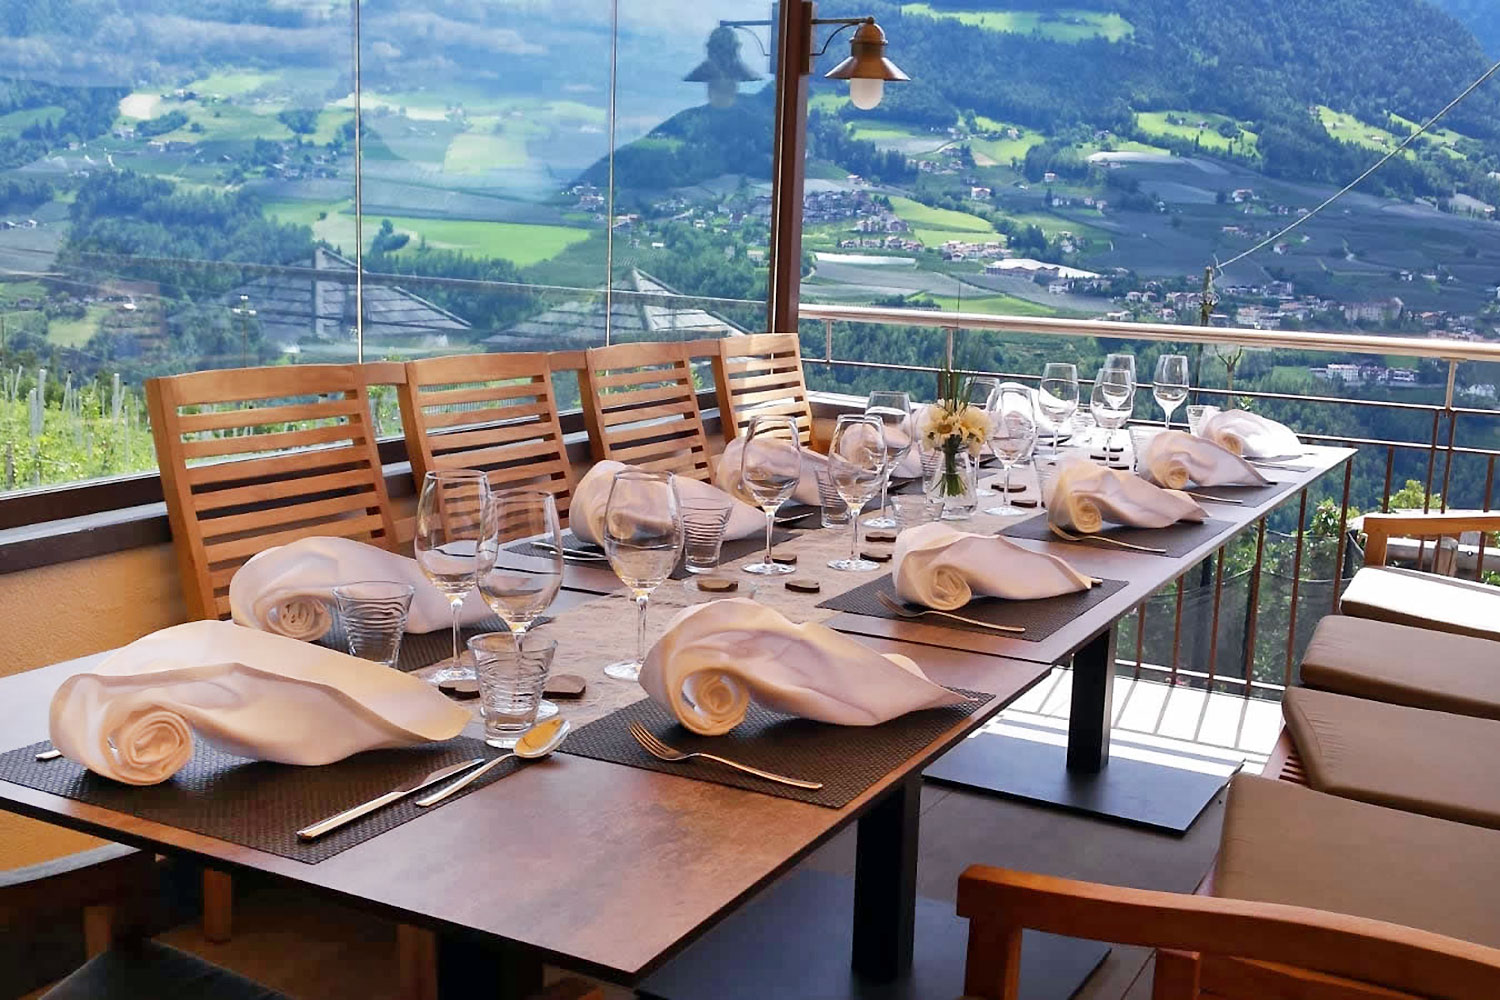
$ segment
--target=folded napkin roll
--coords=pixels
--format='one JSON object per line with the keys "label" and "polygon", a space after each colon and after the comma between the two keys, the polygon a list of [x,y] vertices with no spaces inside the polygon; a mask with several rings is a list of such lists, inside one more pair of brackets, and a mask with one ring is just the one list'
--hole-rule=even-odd
{"label": "folded napkin roll", "polygon": [[1253,467],[1236,455],[1211,440],[1174,430],[1163,430],[1153,436],[1138,463],[1140,474],[1153,483],[1168,489],[1182,490],[1191,483],[1203,487],[1247,485],[1263,485],[1268,481]]}
{"label": "folded napkin roll", "polygon": [[1301,455],[1302,445],[1296,434],[1283,424],[1248,411],[1231,409],[1218,411],[1208,416],[1199,427],[1199,435],[1221,446],[1235,455],[1247,458],[1268,458]]}
{"label": "folded napkin roll", "polygon": [[[615,474],[634,467],[615,461],[606,460],[597,463],[582,477],[574,491],[569,513],[571,531],[582,541],[598,545],[603,545],[605,514]],[[725,539],[740,539],[754,536],[765,531],[766,521],[764,512],[739,500],[713,485],[677,475],[673,480],[679,502],[695,499],[721,498],[730,501],[732,510],[725,532]],[[642,511],[642,517],[650,517],[650,512]]]}
{"label": "folded napkin roll", "polygon": [[1002,537],[962,532],[940,522],[929,522],[901,531],[895,544],[892,571],[895,590],[901,600],[939,610],[954,610],[965,605],[977,595],[1016,600],[1040,599],[1089,589],[1092,578],[1079,573],[1058,557],[1025,549]]}
{"label": "folded napkin roll", "polygon": [[[449,628],[452,616],[450,600],[432,586],[415,560],[366,543],[340,537],[308,537],[258,553],[236,571],[229,584],[231,618],[238,624],[306,641],[318,640],[333,626],[332,589],[342,584],[371,580],[404,582],[415,588],[406,631],[420,633]],[[491,612],[476,590],[469,593],[459,615],[462,623],[473,624],[489,616]]]}
{"label": "folded napkin roll", "polygon": [[839,725],[876,725],[916,710],[962,703],[966,698],[930,681],[915,663],[904,656],[880,654],[846,636],[815,623],[796,625],[774,610],[749,599],[727,599],[689,607],[678,614],[648,653],[639,679],[643,689],[691,731],[704,735],[722,735],[743,721],[751,699],[773,711]]}
{"label": "folded napkin roll", "polygon": [[1181,491],[1162,489],[1131,473],[1106,468],[1081,459],[1070,459],[1060,464],[1046,499],[1049,520],[1058,527],[1083,533],[1098,533],[1107,522],[1134,527],[1153,528],[1165,527],[1182,520],[1201,521],[1207,516],[1200,505]]}
{"label": "folded napkin roll", "polygon": [[175,626],[145,636],[110,655],[92,671],[69,677],[52,697],[48,732],[53,745],[70,759],[103,776],[134,786],[166,781],[192,758],[194,731],[226,752],[247,758],[302,765],[324,765],[365,750],[444,740],[458,735],[471,716],[419,678],[325,648],[222,621],[206,620]]}
{"label": "folded napkin roll", "polygon": [[[728,443],[718,462],[714,482],[718,488],[745,503],[754,506],[758,503],[753,495],[744,484],[741,476],[744,445],[744,438],[740,437]],[[789,501],[807,505],[820,505],[821,499],[816,479],[818,472],[827,472],[828,460],[826,456],[805,447],[801,451],[801,477]]]}

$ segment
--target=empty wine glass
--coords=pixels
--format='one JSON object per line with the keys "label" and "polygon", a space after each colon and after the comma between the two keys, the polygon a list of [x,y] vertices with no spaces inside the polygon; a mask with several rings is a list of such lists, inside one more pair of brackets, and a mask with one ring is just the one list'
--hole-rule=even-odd
{"label": "empty wine glass", "polygon": [[1129,387],[1131,409],[1126,412],[1127,421],[1133,409],[1134,394],[1138,384],[1136,361],[1135,356],[1129,353],[1112,353],[1107,355],[1104,363],[1101,367],[1101,372],[1111,370],[1123,371],[1126,375],[1126,381]]}
{"label": "empty wine glass", "polygon": [[[981,409],[986,408],[993,392],[1001,385],[1000,381],[997,377],[989,376],[976,376],[970,380],[969,386],[968,401],[971,406]],[[994,491],[984,486],[977,486],[974,495],[981,497],[994,496]],[[924,469],[923,481],[928,481]],[[917,447],[921,447],[919,434]]]}
{"label": "empty wine glass", "polygon": [[988,408],[991,423],[989,440],[992,450],[1004,469],[1004,495],[1000,504],[984,511],[993,516],[1007,516],[1025,512],[1010,502],[1010,476],[1013,467],[1031,456],[1037,437],[1036,410],[1030,393],[1024,386],[1001,386],[992,394]]}
{"label": "empty wine glass", "polygon": [[774,562],[772,555],[772,540],[776,510],[792,495],[801,477],[801,451],[796,422],[792,417],[764,415],[753,417],[747,429],[742,455],[741,477],[743,484],[766,513],[766,528],[764,561],[743,567],[746,572],[764,575],[777,575],[795,572],[795,567]]}
{"label": "empty wine glass", "polygon": [[[545,491],[518,489],[491,494],[492,519],[496,529],[483,544],[489,555],[478,578],[479,590],[486,603],[506,625],[514,638],[516,655],[520,655],[526,631],[554,600],[561,586],[564,568],[560,523],[553,495]],[[533,568],[523,571],[498,566],[499,548],[507,539],[528,538],[537,542],[540,553],[531,562]],[[544,699],[539,705],[538,718],[547,718],[558,713],[557,705]]]}
{"label": "empty wine glass", "polygon": [[1069,421],[1079,405],[1080,391],[1078,374],[1076,365],[1071,363],[1047,363],[1040,381],[1037,401],[1039,410],[1052,426],[1052,454],[1059,454],[1061,427]]}
{"label": "empty wine glass", "polygon": [[1115,432],[1127,422],[1133,406],[1134,385],[1127,372],[1122,369],[1105,369],[1098,374],[1092,388],[1090,406],[1093,417],[1100,427],[1106,429],[1105,451],[1111,450]]}
{"label": "empty wine glass", "polygon": [[651,592],[669,577],[675,567],[683,545],[683,533],[673,475],[626,468],[614,476],[604,515],[603,546],[612,568],[633,595],[639,610],[636,658],[608,664],[604,669],[605,675],[622,680],[637,680],[645,657],[647,611]]}
{"label": "empty wine glass", "polygon": [[429,471],[424,478],[417,511],[414,551],[417,563],[430,583],[449,599],[452,611],[452,659],[429,678],[435,683],[456,680],[472,680],[475,676],[472,662],[460,645],[460,611],[467,595],[475,589],[479,576],[490,568],[484,560],[493,558],[493,550],[486,544],[495,531],[491,513],[489,483],[483,472],[472,470]]}
{"label": "empty wine glass", "polygon": [[864,414],[877,418],[882,425],[886,454],[886,465],[880,486],[880,508],[875,517],[866,520],[866,526],[884,529],[900,527],[898,521],[886,514],[888,486],[891,475],[910,451],[916,436],[912,427],[912,404],[908,393],[897,391],[876,391],[869,395]]}
{"label": "empty wine glass", "polygon": [[1185,355],[1161,355],[1157,362],[1153,388],[1153,395],[1156,401],[1162,408],[1165,415],[1164,426],[1170,427],[1171,415],[1187,398],[1190,386],[1188,360]]}
{"label": "empty wine glass", "polygon": [[850,511],[852,525],[850,556],[846,559],[838,559],[828,562],[829,567],[841,571],[870,571],[878,568],[878,563],[860,558],[858,552],[859,526],[859,512],[880,487],[886,474],[887,460],[883,426],[879,418],[866,414],[845,414],[838,417],[828,452],[828,476]]}

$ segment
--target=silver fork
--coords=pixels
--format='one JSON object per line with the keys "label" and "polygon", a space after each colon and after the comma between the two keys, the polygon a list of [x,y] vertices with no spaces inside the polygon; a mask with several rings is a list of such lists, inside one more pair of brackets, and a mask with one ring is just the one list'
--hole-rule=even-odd
{"label": "silver fork", "polygon": [[991,623],[969,618],[941,610],[912,608],[898,601],[881,591],[876,595],[879,600],[888,610],[902,618],[913,619],[929,615],[937,615],[975,626],[1009,634],[1024,634],[1025,627]]}
{"label": "silver fork", "polygon": [[1077,535],[1069,532],[1053,524],[1049,524],[1050,531],[1061,539],[1074,542],[1085,542],[1096,541],[1135,551],[1165,555],[1165,549],[1139,545],[1100,535]]}
{"label": "silver fork", "polygon": [[668,746],[638,723],[630,723],[629,732],[647,752],[658,759],[669,762],[681,762],[696,758],[708,760],[766,780],[808,790],[818,790],[824,787],[822,783],[801,780],[763,770],[711,754],[700,752],[684,752]]}
{"label": "silver fork", "polygon": [[1233,498],[1216,496],[1189,491],[1185,491],[1190,498],[1204,502],[1208,502],[1224,504],[1243,505],[1244,501],[1237,498]]}

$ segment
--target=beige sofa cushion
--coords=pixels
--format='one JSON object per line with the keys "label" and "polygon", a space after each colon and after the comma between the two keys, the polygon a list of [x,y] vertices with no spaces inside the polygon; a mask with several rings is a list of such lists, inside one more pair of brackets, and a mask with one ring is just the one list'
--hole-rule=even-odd
{"label": "beige sofa cushion", "polygon": [[1365,567],[1357,571],[1342,594],[1340,608],[1345,615],[1490,639],[1500,639],[1500,588],[1467,580],[1462,580],[1409,570],[1385,567]]}
{"label": "beige sofa cushion", "polygon": [[1500,722],[1395,705],[1295,687],[1286,691],[1282,710],[1311,787],[1319,791],[1455,821],[1500,828],[1500,780],[1494,767],[1500,759]]}
{"label": "beige sofa cushion", "polygon": [[1231,780],[1214,886],[1217,896],[1304,906],[1389,921],[1496,947],[1500,942],[1500,832],[1341,798],[1290,783],[1241,774]]}
{"label": "beige sofa cushion", "polygon": [[1490,640],[1332,614],[1319,621],[1302,659],[1301,675],[1304,685],[1357,697],[1432,710],[1500,720],[1500,647]]}

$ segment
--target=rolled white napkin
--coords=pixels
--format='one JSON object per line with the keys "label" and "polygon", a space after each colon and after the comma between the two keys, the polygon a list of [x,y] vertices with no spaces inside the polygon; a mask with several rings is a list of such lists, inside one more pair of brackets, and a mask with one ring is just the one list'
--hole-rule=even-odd
{"label": "rolled white napkin", "polygon": [[1235,455],[1247,458],[1268,458],[1301,455],[1302,445],[1296,434],[1283,424],[1248,411],[1240,410],[1221,410],[1208,416],[1200,426],[1199,435],[1219,445]]}
{"label": "rolled white napkin", "polygon": [[774,711],[839,725],[877,725],[912,711],[964,702],[964,697],[930,681],[912,660],[896,654],[882,655],[844,635],[816,623],[794,624],[773,609],[748,599],[729,599],[693,606],[680,612],[648,653],[639,679],[643,689],[687,728],[702,735],[721,735],[742,722],[751,699]]}
{"label": "rolled white napkin", "polygon": [[1066,460],[1059,466],[1046,499],[1049,520],[1062,528],[1083,533],[1097,533],[1107,522],[1135,527],[1154,528],[1165,527],[1182,520],[1203,521],[1207,515],[1198,503],[1180,491],[1162,489],[1131,473],[1105,468],[1081,459]]}
{"label": "rolled white napkin", "polygon": [[136,786],[166,781],[191,759],[195,732],[226,752],[249,758],[301,765],[323,765],[365,750],[449,739],[459,734],[470,714],[419,678],[335,651],[226,622],[206,620],[166,628],[131,643],[106,658],[95,670],[68,678],[51,702],[49,734],[53,745],[68,758],[105,777]]}
{"label": "rolled white napkin", "polygon": [[[744,443],[744,438],[738,438],[728,443],[716,467],[715,483],[718,488],[750,506],[756,506],[756,499],[744,485],[741,474]],[[828,460],[826,456],[807,448],[801,448],[801,477],[790,499],[791,502],[809,505],[820,505],[821,499],[816,479],[818,472],[827,472]]]}
{"label": "rolled white napkin", "polygon": [[[569,513],[571,530],[582,541],[598,545],[603,545],[605,513],[615,474],[633,467],[620,462],[607,460],[596,463],[582,478],[573,493]],[[673,481],[679,501],[712,498],[729,499],[732,507],[725,533],[725,539],[740,539],[754,536],[765,531],[766,520],[764,512],[741,501],[710,484],[678,475]]]}
{"label": "rolled white napkin", "polygon": [[1093,581],[1053,555],[1031,551],[998,536],[962,532],[940,522],[930,522],[901,531],[895,543],[892,574],[896,594],[904,601],[940,610],[953,610],[964,606],[977,595],[1016,600],[1040,599],[1089,589]]}
{"label": "rolled white napkin", "polygon": [[[430,583],[414,559],[344,537],[308,537],[258,553],[237,570],[231,579],[229,591],[231,618],[238,624],[306,641],[318,640],[331,628],[334,618],[333,587],[343,584],[369,580],[404,582],[415,588],[406,630],[415,634],[451,627],[450,600]],[[477,622],[492,614],[476,590],[468,593],[459,618],[465,625]]]}
{"label": "rolled white napkin", "polygon": [[1211,440],[1175,430],[1163,430],[1152,437],[1138,463],[1140,474],[1153,483],[1164,488],[1180,490],[1192,483],[1202,487],[1266,484],[1267,480],[1244,460]]}

